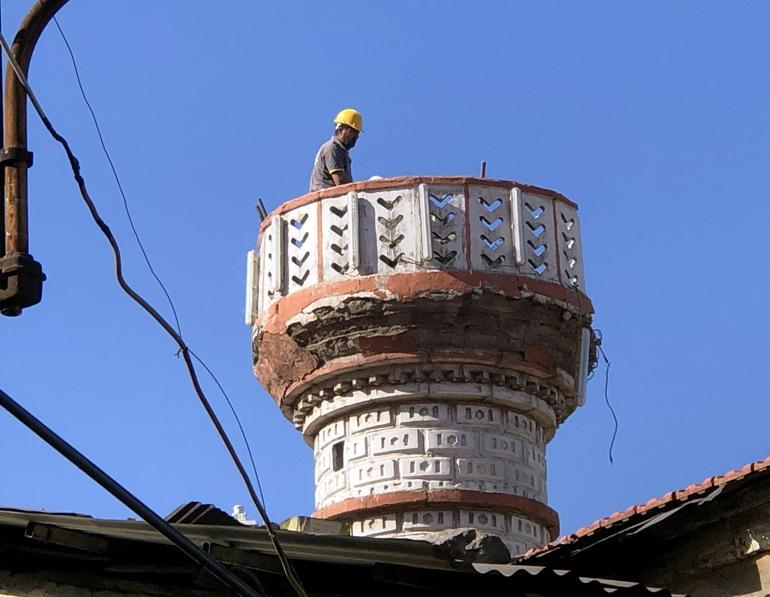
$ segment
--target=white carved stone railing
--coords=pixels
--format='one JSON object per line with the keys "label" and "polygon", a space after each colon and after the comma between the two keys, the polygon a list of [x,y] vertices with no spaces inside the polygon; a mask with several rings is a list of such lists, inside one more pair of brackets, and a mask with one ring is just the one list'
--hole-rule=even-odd
{"label": "white carved stone railing", "polygon": [[247,321],[252,324],[255,317],[278,298],[317,284],[358,276],[434,270],[458,270],[527,276],[584,291],[580,228],[576,205],[555,192],[513,182],[470,178],[412,177],[351,184],[310,194],[289,202],[271,214],[264,224],[260,241],[259,255],[252,254],[250,268],[253,272],[247,308]]}

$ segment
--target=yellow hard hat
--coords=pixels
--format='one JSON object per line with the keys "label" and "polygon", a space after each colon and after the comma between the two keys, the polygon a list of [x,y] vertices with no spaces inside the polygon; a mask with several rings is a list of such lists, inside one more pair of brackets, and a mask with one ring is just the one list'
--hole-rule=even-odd
{"label": "yellow hard hat", "polygon": [[347,108],[340,111],[334,119],[334,124],[340,124],[349,126],[360,132],[363,132],[362,114],[353,108]]}

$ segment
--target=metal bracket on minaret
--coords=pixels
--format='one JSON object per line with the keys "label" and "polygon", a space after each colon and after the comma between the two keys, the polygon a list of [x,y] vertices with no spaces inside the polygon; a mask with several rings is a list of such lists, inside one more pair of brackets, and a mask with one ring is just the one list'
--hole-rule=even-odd
{"label": "metal bracket on minaret", "polygon": [[516,265],[522,266],[526,260],[524,248],[524,235],[523,224],[521,192],[518,187],[511,188],[510,198],[512,237],[515,255],[514,256]]}
{"label": "metal bracket on minaret", "polygon": [[358,199],[357,193],[350,191],[347,195],[347,200],[349,219],[349,240],[348,245],[349,275],[358,275],[360,262],[359,233],[359,222]]}
{"label": "metal bracket on minaret", "polygon": [[578,406],[584,406],[586,402],[587,387],[591,332],[589,329],[584,327],[581,331],[579,357],[579,362],[578,377],[576,381],[576,390]]}
{"label": "metal bracket on minaret", "polygon": [[418,190],[419,202],[419,210],[418,214],[421,234],[420,237],[420,247],[422,260],[426,262],[432,260],[433,256],[432,247],[432,240],[430,216],[429,201],[429,195],[427,185],[423,183],[419,185]]}
{"label": "metal bracket on minaret", "polygon": [[272,260],[271,267],[273,275],[272,279],[272,283],[269,289],[271,296],[281,293],[284,284],[283,249],[283,220],[280,215],[276,215],[271,221],[271,239],[272,237],[271,252]]}

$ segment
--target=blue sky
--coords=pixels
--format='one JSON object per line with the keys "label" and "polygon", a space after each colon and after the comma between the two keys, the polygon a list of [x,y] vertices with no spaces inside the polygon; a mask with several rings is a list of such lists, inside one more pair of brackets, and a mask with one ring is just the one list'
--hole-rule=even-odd
{"label": "blue sky", "polygon": [[[236,405],[252,443],[271,515],[276,520],[313,510],[312,454],[250,373],[249,329],[242,323],[245,253],[254,246],[258,225],[254,204],[262,196],[269,208],[305,192],[313,154],[331,131],[330,120],[340,107],[357,106],[364,114],[366,131],[353,153],[355,177],[413,174],[476,174],[482,159],[488,161],[488,175],[554,188],[580,204],[587,286],[612,364],[609,392],[621,423],[611,465],[607,458],[613,423],[603,397],[604,370],[600,367],[589,387],[589,403],[564,424],[548,449],[550,505],[561,513],[563,532],[573,531],[604,515],[770,455],[767,377],[770,355],[768,250],[770,126],[770,7],[766,3],[664,2],[440,2],[336,3],[174,2],[73,0],[60,14],[152,261],[174,298],[188,343],[215,370]],[[31,252],[48,273],[43,302],[16,319],[1,319],[0,387],[34,412],[162,514],[191,499],[227,508],[249,500],[190,387],[171,340],[116,288],[109,250],[82,205],[63,153],[31,115],[30,144],[36,159],[30,174]],[[92,195],[124,247],[128,278],[166,313],[164,299],[143,265],[59,35],[49,26],[33,59],[30,80],[50,118],[78,153]],[[124,518],[132,514],[7,415],[0,413],[0,505]],[[11,38],[29,2],[4,2],[3,33]],[[206,381],[210,396],[238,445],[237,429],[214,385]]]}

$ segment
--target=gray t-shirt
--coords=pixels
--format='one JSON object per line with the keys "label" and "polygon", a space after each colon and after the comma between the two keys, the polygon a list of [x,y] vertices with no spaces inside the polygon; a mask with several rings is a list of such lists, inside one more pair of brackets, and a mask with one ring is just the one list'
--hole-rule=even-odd
{"label": "gray t-shirt", "polygon": [[334,172],[339,172],[343,183],[352,182],[351,161],[348,151],[340,141],[334,137],[321,146],[316,155],[313,166],[310,181],[310,192],[321,189],[335,186],[334,181],[331,175]]}

